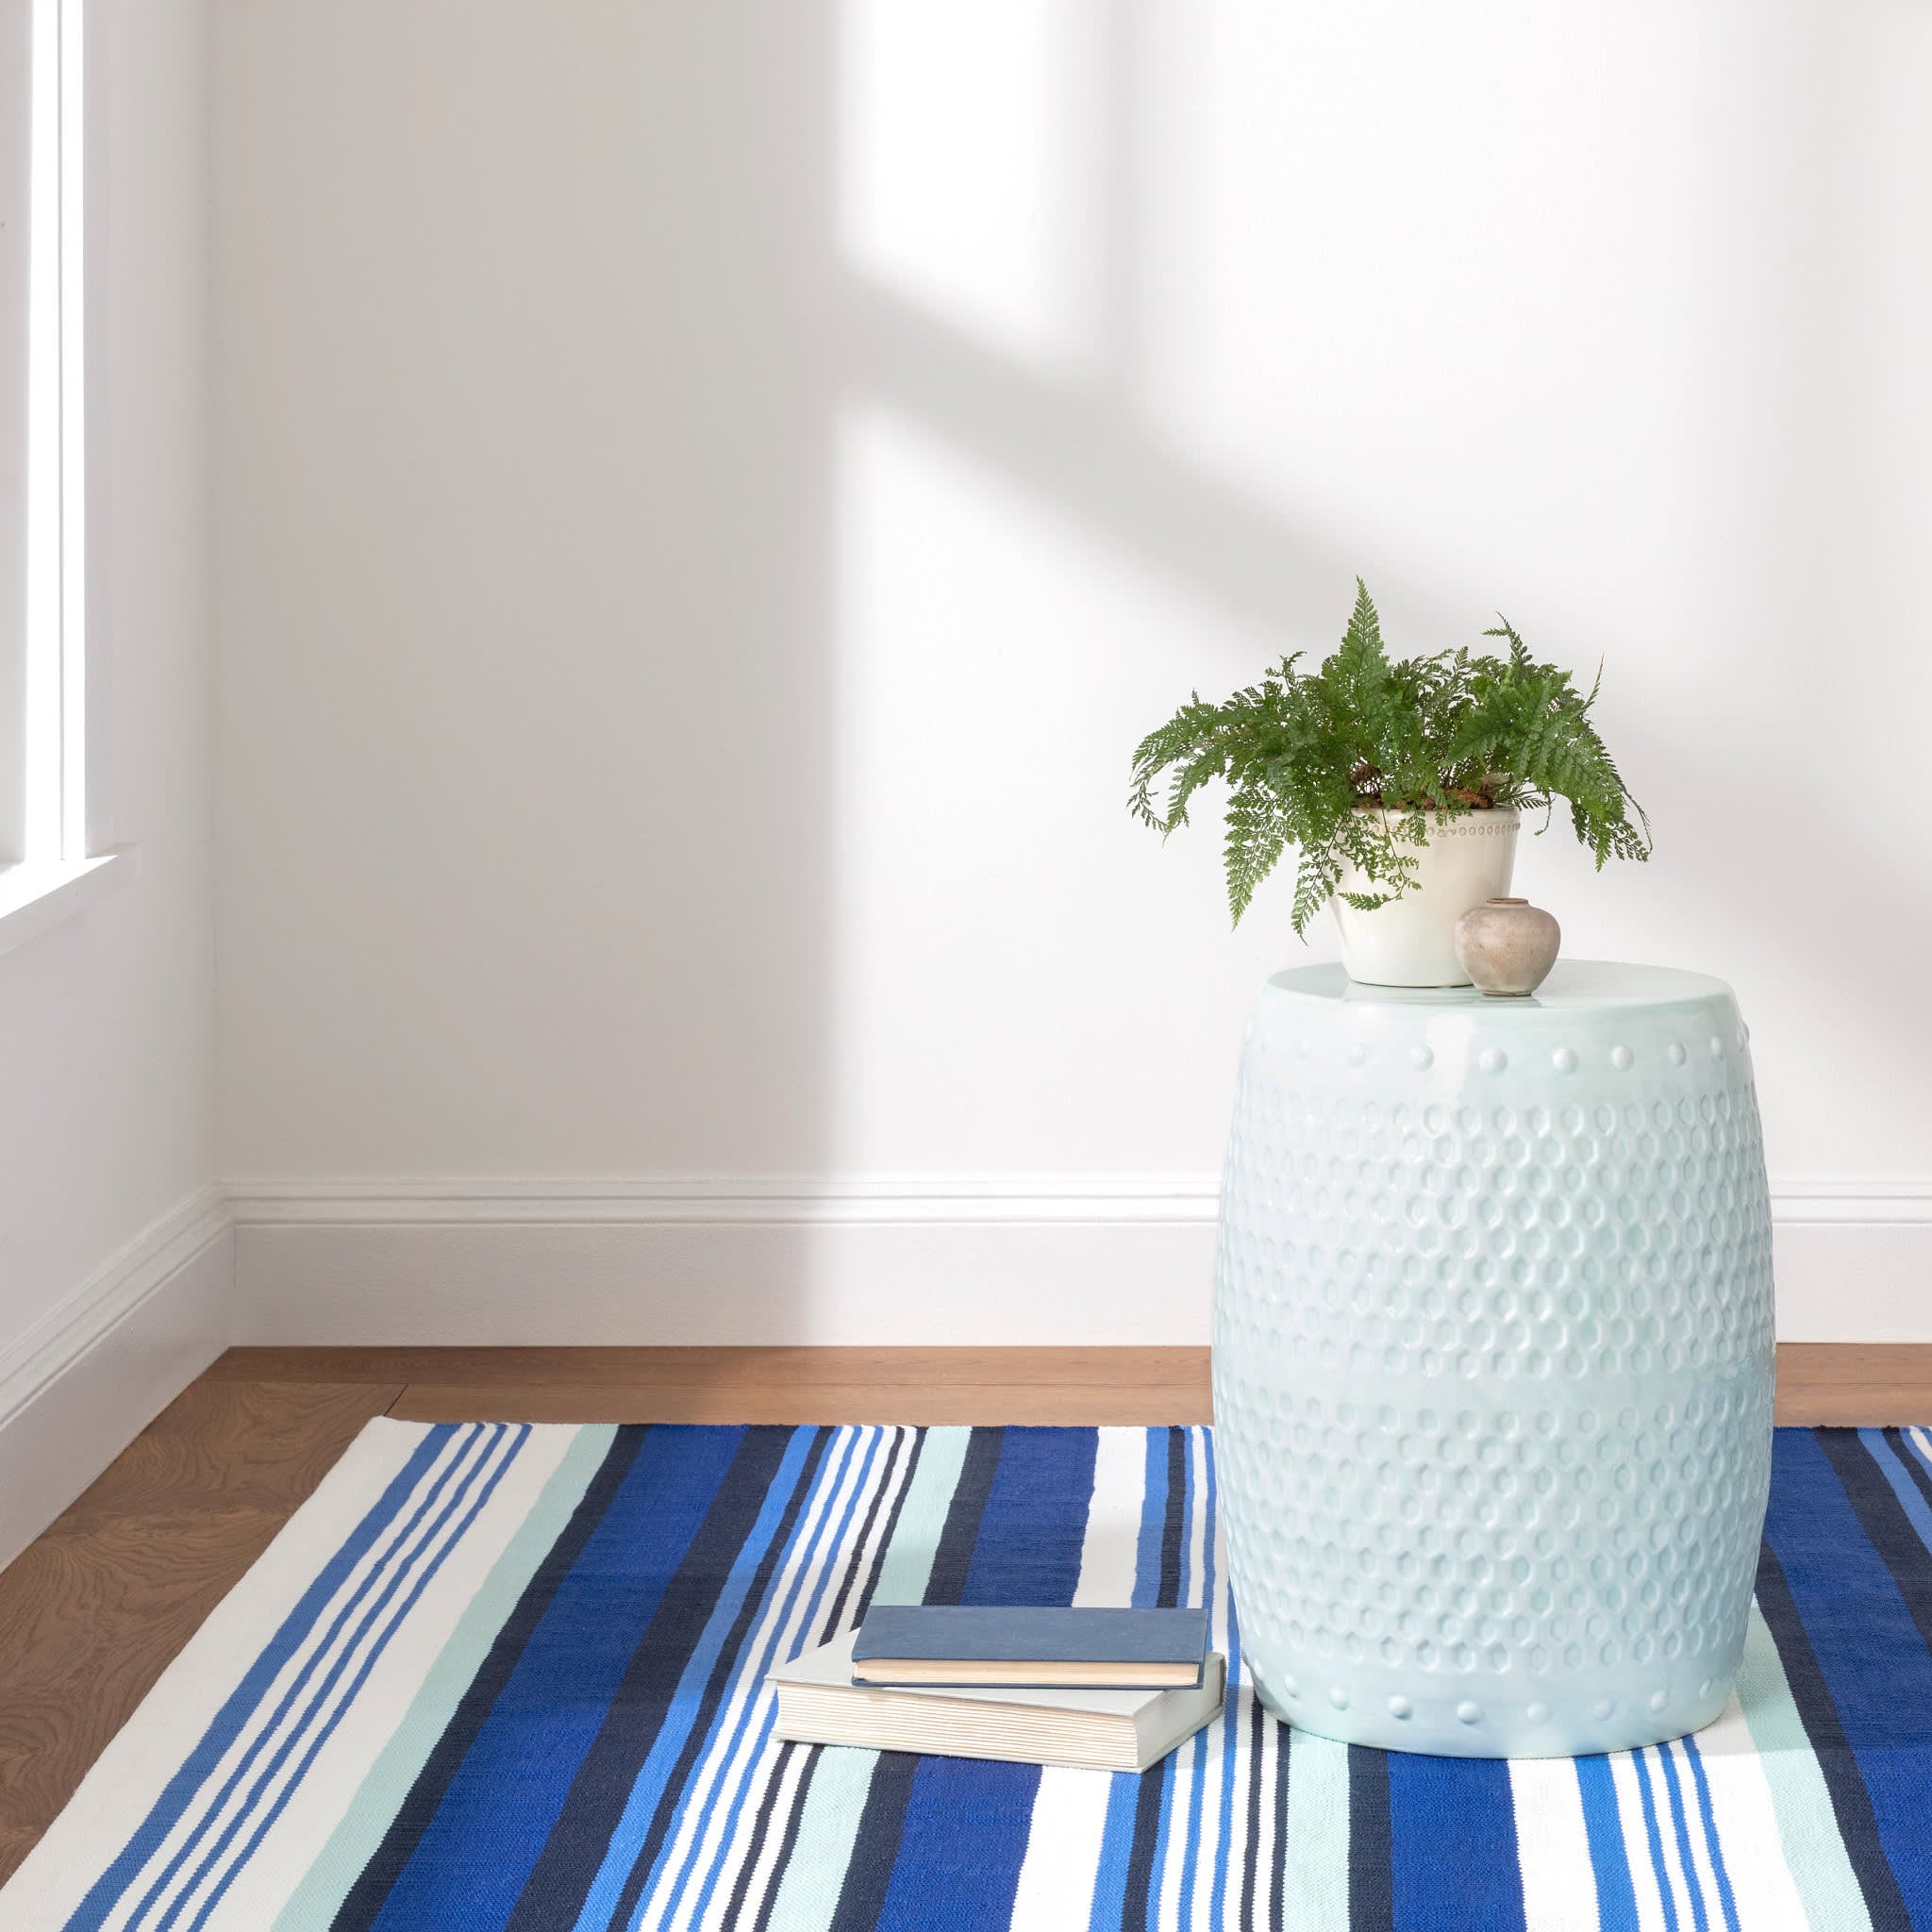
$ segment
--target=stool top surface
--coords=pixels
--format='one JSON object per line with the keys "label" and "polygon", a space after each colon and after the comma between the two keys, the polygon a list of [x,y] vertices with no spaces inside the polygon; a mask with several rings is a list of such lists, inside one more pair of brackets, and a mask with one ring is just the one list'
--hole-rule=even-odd
{"label": "stool top surface", "polygon": [[1541,1010],[1571,1013],[1636,1008],[1663,1007],[1732,996],[1730,987],[1717,977],[1672,968],[1579,959],[1559,959],[1535,994],[1520,997],[1489,997],[1473,987],[1414,988],[1374,985],[1351,980],[1338,961],[1294,967],[1271,976],[1268,990],[1339,1005],[1383,1005],[1444,1008],[1474,1008],[1490,1013]]}

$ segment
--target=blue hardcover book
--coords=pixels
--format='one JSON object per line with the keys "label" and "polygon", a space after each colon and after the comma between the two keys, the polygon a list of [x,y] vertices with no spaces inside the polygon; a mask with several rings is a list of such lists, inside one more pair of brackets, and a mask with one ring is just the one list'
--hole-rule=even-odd
{"label": "blue hardcover book", "polygon": [[1210,1638],[1208,1611],[1200,1608],[1091,1608],[930,1607],[875,1607],[867,1614],[852,1649],[854,1683],[908,1686],[1021,1686],[1072,1688],[1164,1689],[1200,1685]]}

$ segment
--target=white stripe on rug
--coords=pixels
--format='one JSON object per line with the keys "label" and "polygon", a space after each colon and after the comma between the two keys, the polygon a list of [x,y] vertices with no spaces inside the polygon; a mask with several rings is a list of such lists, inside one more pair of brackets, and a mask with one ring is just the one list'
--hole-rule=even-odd
{"label": "white stripe on rug", "polygon": [[1579,1781],[1574,1761],[1567,1758],[1514,1759],[1508,1765],[1526,1932],[1597,1932],[1600,1922],[1596,1884]]}
{"label": "white stripe on rug", "polygon": [[[1091,1912],[1111,1780],[1107,1774],[1074,1767],[1048,1767],[1042,1770],[1008,1932],[1084,1932]],[[1146,1434],[1140,1428],[1103,1428],[1098,1431],[1092,1492],[1090,1499],[1074,1605],[1080,1607],[1131,1607],[1141,1523],[1145,1494]]]}

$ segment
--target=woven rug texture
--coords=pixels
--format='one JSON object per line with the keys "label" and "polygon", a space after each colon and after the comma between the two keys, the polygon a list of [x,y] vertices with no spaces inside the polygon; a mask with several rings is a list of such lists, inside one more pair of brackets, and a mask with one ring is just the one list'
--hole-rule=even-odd
{"label": "woven rug texture", "polygon": [[[1779,1430],[1757,1594],[1738,1695],[1715,1726],[1661,1748],[1566,1761],[1455,1761],[1347,1747],[1277,1724],[1256,1703],[1241,1667],[1216,1519],[1212,1432],[1197,1429],[435,1425],[374,1422],[167,1672],[0,1897],[6,1932],[593,1932],[732,1927],[753,1932],[1843,1932],[1932,1926],[1932,1439],[1925,1430]],[[1223,1715],[1142,1776],[776,1743],[766,1669],[858,1622],[870,1602],[1208,1605],[1231,1670]]]}

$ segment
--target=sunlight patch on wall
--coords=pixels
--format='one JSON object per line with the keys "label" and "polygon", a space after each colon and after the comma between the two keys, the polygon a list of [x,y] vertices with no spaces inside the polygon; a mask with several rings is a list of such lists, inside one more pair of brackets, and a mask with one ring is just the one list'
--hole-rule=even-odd
{"label": "sunlight patch on wall", "polygon": [[933,309],[941,319],[1037,363],[1062,366],[1089,356],[1097,314],[1096,30],[1101,0],[843,0],[840,35],[840,224],[848,264]]}

